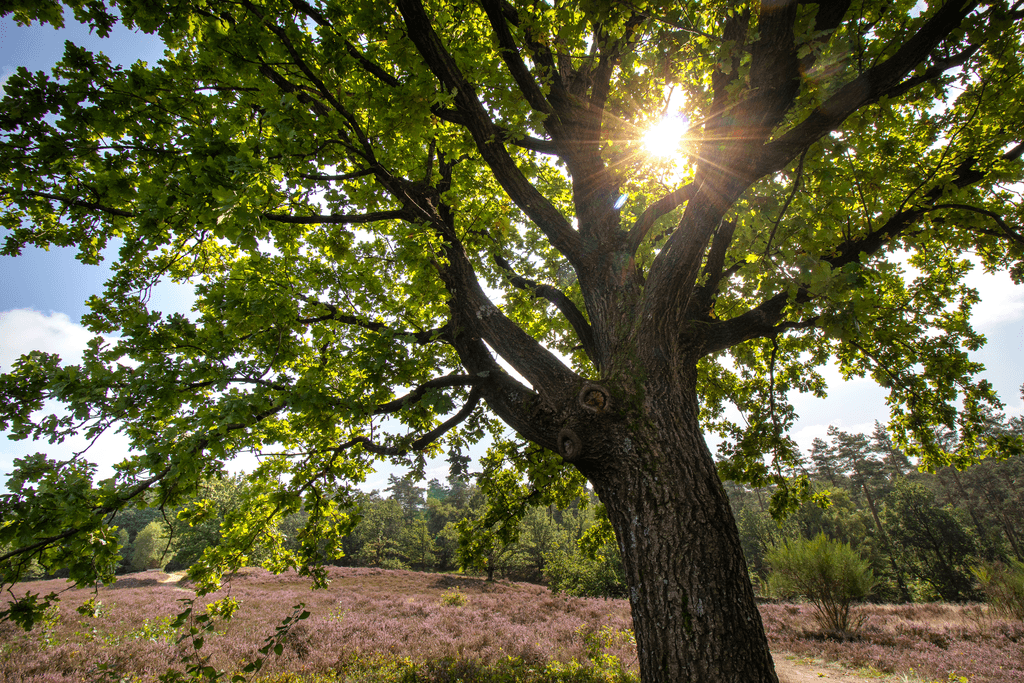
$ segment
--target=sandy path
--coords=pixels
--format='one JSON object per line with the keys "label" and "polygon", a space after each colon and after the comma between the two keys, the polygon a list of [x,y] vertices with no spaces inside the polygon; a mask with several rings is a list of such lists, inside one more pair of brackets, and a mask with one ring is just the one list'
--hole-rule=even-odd
{"label": "sandy path", "polygon": [[856,675],[853,671],[838,664],[804,658],[784,653],[774,653],[775,664],[780,683],[864,683],[868,681],[875,683],[883,683],[889,680],[900,680],[894,677],[862,676]]}

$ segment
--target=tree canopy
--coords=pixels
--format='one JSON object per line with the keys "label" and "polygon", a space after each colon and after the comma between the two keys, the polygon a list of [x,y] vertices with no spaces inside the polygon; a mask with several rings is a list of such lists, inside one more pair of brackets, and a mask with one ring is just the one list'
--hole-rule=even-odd
{"label": "tree canopy", "polygon": [[[94,482],[87,454],[62,462],[37,453],[18,460],[0,504],[0,581],[10,582],[30,557],[84,582],[111,577],[117,510],[133,503],[174,506],[243,451],[261,455],[223,541],[200,561],[212,586],[223,568],[243,562],[261,529],[299,508],[309,513],[300,551],[278,551],[268,564],[317,574],[316,562],[349,526],[346,493],[383,459],[423,473],[427,457],[444,457],[461,473],[470,446],[490,437],[481,483],[508,514],[522,516],[526,503],[563,503],[593,484],[622,548],[645,680],[774,680],[767,651],[708,649],[708,642],[764,648],[729,507],[701,432],[723,436],[721,475],[757,484],[785,482],[792,391],[825,393],[817,367],[835,358],[845,375],[870,375],[888,390],[894,442],[929,466],[976,458],[987,411],[1000,402],[967,353],[984,342],[968,321],[977,294],[963,283],[970,251],[989,269],[1024,277],[1019,190],[1024,123],[1020,2],[599,2],[262,0],[67,2],[102,35],[115,21],[160,35],[168,50],[161,61],[122,68],[71,43],[52,74],[19,71],[9,78],[0,111],[0,191],[5,255],[29,246],[73,245],[87,264],[118,244],[111,279],[83,322],[98,335],[78,366],[33,352],[0,380],[0,425],[17,438],[50,440],[120,429],[134,446],[110,479]],[[163,316],[146,305],[150,289],[164,279],[195,285],[193,313]],[[687,123],[683,137],[652,152],[643,135],[666,115]],[[60,4],[15,2],[15,20],[61,23]],[[792,507],[807,486],[780,487],[776,508]],[[943,429],[959,434],[952,457],[936,441]]]}

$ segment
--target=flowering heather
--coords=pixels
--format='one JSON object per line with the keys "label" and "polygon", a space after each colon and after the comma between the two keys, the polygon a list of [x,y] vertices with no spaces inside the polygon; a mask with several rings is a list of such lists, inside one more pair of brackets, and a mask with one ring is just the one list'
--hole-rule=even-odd
{"label": "flowering heather", "polygon": [[[481,578],[362,568],[330,568],[330,588],[312,592],[307,581],[290,572],[276,577],[260,569],[247,569],[231,578],[224,590],[199,602],[231,596],[241,603],[233,620],[219,623],[201,651],[215,668],[232,672],[241,670],[297,603],[303,602],[312,615],[294,626],[285,641],[282,656],[269,659],[261,674],[268,681],[300,680],[283,676],[287,672],[299,673],[305,683],[406,681],[636,681],[619,670],[636,671],[635,645],[629,637],[630,617],[626,601],[553,596],[546,588],[532,584],[490,583]],[[865,623],[858,637],[843,642],[822,638],[809,605],[762,605],[762,612],[773,650],[897,674],[908,680],[947,681],[951,671],[973,683],[1024,683],[1024,624],[992,618],[982,606],[916,605],[862,607]],[[177,632],[170,623],[181,608],[179,600],[193,595],[183,584],[161,583],[162,573],[146,572],[121,579],[113,586],[99,590],[100,617],[82,617],[74,608],[93,593],[71,589],[45,622],[28,634],[9,623],[0,624],[0,681],[15,683],[58,683],[98,679],[100,664],[124,680],[152,681],[172,665],[181,670],[186,644],[176,644]],[[63,580],[20,584],[17,590],[44,594],[65,588]]]}
{"label": "flowering heather", "polygon": [[[216,626],[219,635],[208,639],[202,651],[218,669],[235,672],[257,657],[257,650],[296,603],[304,602],[312,616],[291,628],[281,656],[269,659],[262,673],[289,672],[324,674],[352,669],[353,663],[384,657],[438,666],[441,661],[470,662],[475,666],[506,665],[511,661],[544,669],[554,662],[569,668],[616,656],[626,668],[636,668],[635,646],[625,632],[632,626],[627,603],[622,601],[554,596],[544,587],[528,584],[490,583],[480,578],[361,568],[331,568],[329,589],[311,592],[308,581],[290,572],[276,577],[260,569],[247,569],[232,577],[225,589],[198,602],[231,596],[241,604],[232,621]],[[0,680],[22,683],[77,681],[94,677],[98,664],[106,664],[111,670],[151,680],[177,662],[187,646],[176,643],[168,622],[182,609],[177,601],[193,594],[175,583],[158,583],[159,571],[133,575],[99,591],[102,610],[100,618],[83,617],[74,610],[92,591],[68,591],[58,609],[60,616],[26,634],[8,622],[0,625]],[[17,589],[44,594],[65,587],[63,581],[21,583]],[[461,606],[443,598],[457,592],[466,598]]]}
{"label": "flowering heather", "polygon": [[823,637],[813,617],[813,608],[809,605],[771,604],[760,607],[773,650],[841,662],[857,667],[868,667],[882,672],[909,675],[929,681],[948,681],[951,673],[967,677],[970,683],[1024,683],[1024,623],[993,618],[985,605],[930,604],[870,605],[860,607],[858,617],[865,620],[857,636],[842,641]]}

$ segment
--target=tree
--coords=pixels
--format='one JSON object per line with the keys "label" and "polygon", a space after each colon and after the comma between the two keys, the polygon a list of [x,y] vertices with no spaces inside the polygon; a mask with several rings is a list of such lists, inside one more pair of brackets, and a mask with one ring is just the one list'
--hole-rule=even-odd
{"label": "tree", "polygon": [[819,625],[827,632],[844,636],[857,630],[858,624],[851,620],[850,610],[854,602],[864,599],[872,590],[874,578],[867,561],[860,557],[848,544],[830,539],[822,533],[811,539],[796,539],[783,542],[770,550],[765,558],[771,567],[771,582],[778,592],[786,596],[805,596],[813,603]]}
{"label": "tree", "polygon": [[401,478],[391,474],[388,481],[389,486],[386,490],[390,492],[390,498],[400,505],[407,521],[411,521],[420,517],[425,503],[424,498],[425,488],[415,486],[414,482],[407,478]]}
{"label": "tree", "polygon": [[[89,464],[34,455],[18,460],[0,509],[3,582],[16,578],[17,557],[36,556],[45,567],[67,565],[76,582],[106,579],[116,543],[105,519],[151,489],[157,505],[174,505],[243,450],[261,453],[251,508],[236,517],[238,544],[283,515],[306,509],[310,525],[300,552],[274,561],[318,576],[316,543],[339,543],[348,491],[381,459],[423,475],[426,459],[446,453],[455,472],[465,472],[468,447],[489,434],[494,441],[484,472],[488,499],[520,519],[527,504],[563,503],[592,484],[617,535],[632,606],[643,681],[776,681],[720,473],[756,486],[773,481],[776,513],[798,506],[809,487],[785,479],[796,450],[785,434],[794,419],[788,391],[826,391],[814,367],[834,356],[845,375],[870,375],[889,390],[893,441],[910,457],[941,465],[934,428],[955,429],[971,453],[985,407],[999,402],[967,352],[983,343],[967,319],[977,295],[963,283],[969,249],[988,267],[1022,275],[1021,208],[1008,186],[1022,177],[1021,9],[1007,2],[857,3],[596,2],[267,0],[146,2],[70,0],[77,16],[103,34],[115,20],[159,34],[169,49],[163,61],[122,68],[72,45],[52,76],[20,70],[8,79],[0,112],[0,176],[7,255],[28,246],[74,245],[88,264],[120,245],[109,284],[84,321],[99,337],[76,366],[39,352],[25,356],[1,382],[0,425],[17,438],[51,439],[119,428],[136,448],[109,479],[94,484]],[[198,296],[193,314],[163,316],[146,306],[151,286],[163,279],[192,283]],[[665,111],[689,126],[681,139],[648,152],[642,138]],[[16,1],[15,19],[60,22],[53,4]],[[724,435],[723,462],[716,471],[703,431]],[[902,250],[920,274],[911,278],[887,256]],[[224,548],[204,587],[238,556]],[[46,416],[46,401],[58,401],[66,411]]]}
{"label": "tree", "polygon": [[[851,482],[862,491],[884,551],[889,560],[891,570],[900,592],[900,598],[904,601],[910,601],[910,595],[884,526],[881,521],[872,488],[886,483],[884,474],[885,464],[871,457],[871,445],[867,437],[862,434],[852,435],[830,426],[828,432],[832,439],[834,449],[838,457],[848,462],[852,471]],[[881,441],[881,436],[876,423],[875,441]]]}
{"label": "tree", "polygon": [[891,506],[885,510],[886,528],[891,530],[892,540],[901,547],[914,572],[920,580],[929,583],[944,601],[964,601],[977,597],[969,571],[977,547],[961,521],[950,509],[937,506],[934,495],[923,483],[901,480],[896,486],[891,498]]}
{"label": "tree", "polygon": [[130,563],[133,570],[138,571],[163,567],[168,550],[168,536],[166,527],[160,520],[154,520],[141,530],[133,543]]}
{"label": "tree", "polygon": [[389,568],[408,568],[402,558],[400,539],[403,531],[405,521],[402,508],[399,502],[392,498],[382,499],[374,492],[361,498],[359,502],[360,516],[359,522],[344,540],[345,556],[359,565]]}

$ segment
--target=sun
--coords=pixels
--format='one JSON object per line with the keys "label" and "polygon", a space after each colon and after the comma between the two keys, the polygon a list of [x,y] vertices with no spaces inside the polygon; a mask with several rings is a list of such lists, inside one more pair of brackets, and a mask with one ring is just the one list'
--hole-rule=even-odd
{"label": "sun", "polygon": [[669,159],[680,156],[680,146],[684,135],[687,129],[687,119],[679,114],[664,117],[644,134],[642,140],[643,147],[649,155],[662,159]]}

